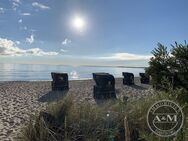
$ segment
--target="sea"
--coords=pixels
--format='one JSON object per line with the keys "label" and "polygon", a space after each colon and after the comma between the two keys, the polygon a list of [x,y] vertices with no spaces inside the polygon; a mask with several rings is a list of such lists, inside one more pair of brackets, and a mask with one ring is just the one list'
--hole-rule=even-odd
{"label": "sea", "polygon": [[43,64],[45,65],[33,64],[7,64],[3,63],[5,64],[0,64],[0,81],[47,81],[52,80],[51,76],[51,72],[57,72],[68,73],[69,79],[70,80],[77,80],[92,79],[92,73],[97,72],[106,72],[111,74],[115,76],[113,77],[122,77],[122,72],[132,72],[136,77],[140,75],[139,74],[140,72],[144,72],[144,68],[130,67],[119,67],[99,66],[75,66],[55,65],[51,65]]}

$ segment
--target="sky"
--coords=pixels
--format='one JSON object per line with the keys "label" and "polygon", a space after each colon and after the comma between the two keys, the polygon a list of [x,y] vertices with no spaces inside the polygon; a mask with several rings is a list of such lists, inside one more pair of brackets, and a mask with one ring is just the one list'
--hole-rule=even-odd
{"label": "sky", "polygon": [[0,0],[0,63],[17,63],[52,64],[77,65],[86,65],[139,66],[147,66],[149,58],[151,57],[151,51],[156,47],[158,42],[163,44],[168,47],[176,41],[180,43],[184,42],[188,36],[188,18],[186,17],[188,14],[188,0]]}

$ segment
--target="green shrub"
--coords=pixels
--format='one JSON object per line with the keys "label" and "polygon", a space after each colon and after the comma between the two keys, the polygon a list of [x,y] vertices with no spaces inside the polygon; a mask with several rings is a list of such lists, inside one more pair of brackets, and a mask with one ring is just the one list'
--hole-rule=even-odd
{"label": "green shrub", "polygon": [[175,41],[175,45],[172,45],[173,49],[172,49],[171,53],[173,56],[171,57],[173,61],[171,61],[172,70],[176,71],[177,73],[177,80],[180,82],[178,83],[177,84],[178,87],[182,87],[188,90],[188,44],[186,44],[186,41],[184,45],[180,44],[177,44]]}
{"label": "green shrub", "polygon": [[172,45],[172,49],[169,53],[167,50],[167,47],[159,43],[158,44],[158,48],[155,48],[152,52],[152,53],[154,57],[151,58],[149,62],[149,66],[150,67],[146,68],[146,73],[152,77],[152,84],[154,88],[167,91],[172,88],[174,89],[179,88],[183,88],[187,90],[188,90],[188,46],[185,41],[185,45],[179,44],[178,45],[175,41],[175,45]]}
{"label": "green shrub", "polygon": [[170,73],[169,69],[168,71],[169,61],[169,53],[167,51],[167,47],[163,46],[162,44],[158,43],[158,48],[155,48],[152,52],[152,53],[154,57],[151,58],[149,62],[149,66],[150,67],[146,68],[146,72],[149,76],[150,74],[152,78],[152,84],[154,87],[154,88],[158,89],[162,89],[166,88],[166,85],[163,83],[165,79],[169,79],[169,77],[168,77]]}

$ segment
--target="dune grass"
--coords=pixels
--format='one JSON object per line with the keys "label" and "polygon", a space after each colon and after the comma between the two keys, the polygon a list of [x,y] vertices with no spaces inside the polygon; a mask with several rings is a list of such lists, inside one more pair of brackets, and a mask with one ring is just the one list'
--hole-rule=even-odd
{"label": "dune grass", "polygon": [[[141,98],[142,99],[124,101],[120,100],[112,100],[106,101],[99,105],[93,105],[87,102],[84,102],[80,104],[74,103],[72,98],[68,96],[59,102],[50,104],[46,109],[46,111],[55,117],[59,125],[57,130],[49,127],[44,121],[40,119],[38,115],[33,116],[27,126],[23,128],[19,140],[26,141],[57,141],[61,140],[66,141],[111,141],[115,140],[118,141],[125,141],[125,132],[124,121],[125,115],[128,119],[128,121],[131,128],[136,128],[139,130],[141,138],[150,141],[168,141],[173,139],[171,138],[161,138],[153,134],[149,129],[147,125],[146,118],[147,112],[150,106],[156,101],[164,99],[169,99],[177,102],[175,97],[170,94],[164,93],[162,92],[149,97]],[[176,137],[176,141],[184,141],[181,139],[185,139],[186,134],[186,130],[188,121],[186,121],[183,128]],[[188,106],[184,103],[183,106],[184,113],[188,113]]]}

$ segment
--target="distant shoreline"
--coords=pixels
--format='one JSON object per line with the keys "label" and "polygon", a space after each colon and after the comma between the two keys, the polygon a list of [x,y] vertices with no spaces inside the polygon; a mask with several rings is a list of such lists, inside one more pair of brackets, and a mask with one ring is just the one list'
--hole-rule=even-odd
{"label": "distant shoreline", "polygon": [[35,63],[37,64],[33,63],[34,64],[30,63],[32,64],[26,63],[4,63],[0,62],[0,64],[4,64],[7,65],[5,64],[18,65],[45,65],[56,66],[60,66],[75,67],[106,67],[121,68],[148,68],[145,66],[137,66],[139,67],[135,66],[120,66],[122,65],[115,66],[111,66],[105,65],[107,66],[103,65],[105,66],[99,65],[71,65],[57,64],[48,64],[40,63],[42,64],[38,63],[39,64]]}
{"label": "distant shoreline", "polygon": [[[146,67],[142,67],[128,66],[99,66],[95,65],[97,66],[93,65],[79,65],[82,67],[110,67],[123,68],[148,68]],[[79,66],[78,65],[78,67],[79,67]]]}

